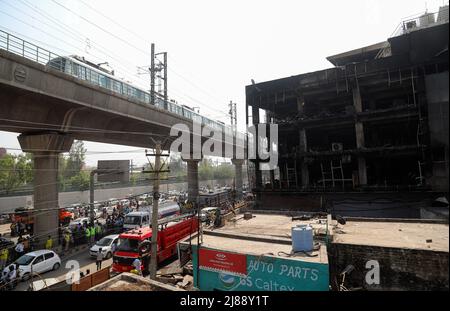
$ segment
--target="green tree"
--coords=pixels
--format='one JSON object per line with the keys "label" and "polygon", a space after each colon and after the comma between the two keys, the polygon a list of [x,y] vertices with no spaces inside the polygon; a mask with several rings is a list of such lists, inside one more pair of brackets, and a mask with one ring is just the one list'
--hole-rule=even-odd
{"label": "green tree", "polygon": [[1,190],[5,191],[8,193],[16,189],[21,186],[30,182],[33,180],[33,162],[30,154],[23,154],[17,155],[5,154],[0,160],[0,184]]}
{"label": "green tree", "polygon": [[198,172],[200,181],[201,180],[208,180],[213,179],[214,174],[214,170],[212,160],[207,158],[204,158],[199,164]]}
{"label": "green tree", "polygon": [[73,176],[69,179],[69,182],[72,186],[80,191],[88,190],[90,185],[90,173],[86,171],[80,171],[77,175]]}
{"label": "green tree", "polygon": [[74,142],[69,152],[68,156],[61,156],[59,160],[59,172],[58,177],[59,187],[60,191],[64,191],[69,187],[74,188],[81,191],[89,189],[89,172],[83,171],[83,168],[85,164],[85,159],[86,149],[83,142],[79,140]]}
{"label": "green tree", "polygon": [[73,144],[69,153],[64,169],[64,177],[68,179],[79,174],[81,171],[84,165],[86,150],[83,141],[76,140]]}

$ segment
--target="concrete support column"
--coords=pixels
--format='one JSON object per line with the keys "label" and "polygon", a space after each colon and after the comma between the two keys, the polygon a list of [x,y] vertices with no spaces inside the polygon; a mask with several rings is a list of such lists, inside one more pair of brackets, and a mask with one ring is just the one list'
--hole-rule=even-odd
{"label": "concrete support column", "polygon": [[59,214],[58,189],[58,183],[57,179],[58,173],[59,153],[68,152],[72,146],[73,140],[70,136],[54,133],[36,134],[23,134],[18,137],[19,142],[23,151],[33,154],[34,168],[34,209],[35,211],[33,235],[38,239],[38,246],[45,242],[48,235],[52,236],[56,244],[58,240]]}
{"label": "concrete support column", "polygon": [[185,160],[187,163],[187,172],[188,194],[188,199],[191,203],[192,202],[198,203],[199,188],[198,167],[198,163],[202,160],[194,159],[188,159],[190,160]]}
{"label": "concrete support column", "polygon": [[[358,165],[359,185],[367,185],[367,174],[366,161],[363,156],[358,156]],[[364,148],[365,142],[363,122],[356,121],[355,126],[356,139],[356,143],[357,149]],[[358,85],[352,89],[353,94],[353,102],[356,114],[362,112],[362,102],[359,85]]]}
{"label": "concrete support column", "polygon": [[[305,160],[305,157],[301,157],[301,175],[302,187],[307,187],[309,184],[309,169],[308,165]],[[306,130],[301,128],[299,134],[300,138],[299,147],[300,153],[308,152],[307,151],[307,141]]]}
{"label": "concrete support column", "polygon": [[255,188],[259,189],[262,188],[262,173],[260,169],[260,162],[258,154],[259,143],[258,138],[259,137],[258,124],[260,123],[259,112],[259,108],[255,106],[252,106],[252,122],[255,127],[256,142],[255,146],[256,146],[255,150],[256,158],[254,161],[255,167]]}
{"label": "concrete support column", "polygon": [[304,110],[304,97],[302,96],[298,96],[297,99],[297,109],[299,114],[303,114]]}
{"label": "concrete support column", "polygon": [[235,183],[236,197],[237,201],[242,199],[243,185],[243,181],[242,166],[245,160],[241,159],[232,159],[232,163],[235,167]]}
{"label": "concrete support column", "polygon": [[275,185],[275,170],[270,170],[270,181],[272,189],[274,189]]}

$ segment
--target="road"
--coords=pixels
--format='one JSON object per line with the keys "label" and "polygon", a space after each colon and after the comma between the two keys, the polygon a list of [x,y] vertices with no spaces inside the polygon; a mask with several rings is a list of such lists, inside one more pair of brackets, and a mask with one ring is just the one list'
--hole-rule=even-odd
{"label": "road", "polygon": [[[62,260],[61,267],[56,271],[52,271],[44,273],[41,277],[45,279],[46,278],[56,278],[61,281],[66,278],[67,273],[71,271],[71,267],[69,266],[66,268],[67,261],[74,260],[78,262],[81,272],[85,273],[89,269],[91,273],[96,272],[96,266],[95,259],[90,257],[88,249],[84,251],[67,257]],[[5,237],[9,238],[10,234],[10,224],[0,225],[0,234]],[[20,282],[15,291],[27,291],[30,281],[26,282]],[[112,259],[109,259],[102,262],[102,268],[112,265]],[[17,237],[13,238],[10,239],[16,243]],[[35,277],[35,281],[39,279],[39,277]]]}
{"label": "road", "polygon": [[[86,270],[90,270],[91,274],[96,271],[96,265],[95,258],[91,258],[89,255],[89,250],[84,251],[73,255],[63,259],[61,266],[58,270],[54,271],[46,272],[40,276],[44,279],[51,278],[55,278],[61,281],[65,280],[67,274],[71,271],[72,267],[70,266],[65,267],[67,263],[72,260],[78,262],[80,268],[80,272],[86,274]],[[31,281],[19,282],[19,284],[15,290],[18,291],[26,291]],[[103,261],[102,268],[108,267],[112,265],[112,259],[108,259]],[[35,281],[41,278],[35,277]],[[73,274],[71,272],[69,276]]]}

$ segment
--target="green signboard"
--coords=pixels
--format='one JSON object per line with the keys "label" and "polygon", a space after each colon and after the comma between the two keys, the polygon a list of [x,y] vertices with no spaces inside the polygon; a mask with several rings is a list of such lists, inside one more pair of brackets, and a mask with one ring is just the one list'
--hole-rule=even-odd
{"label": "green signboard", "polygon": [[[209,268],[201,265],[198,270],[194,268],[194,283],[200,290],[209,291],[215,290],[232,291],[329,291],[329,264],[302,261],[298,259],[277,257],[273,256],[260,256],[240,254],[246,256],[246,274],[239,273],[235,273],[226,269]],[[193,246],[193,264],[196,268],[198,262],[197,257],[196,246]],[[235,253],[209,249],[209,250],[218,252],[218,254],[234,255]]]}

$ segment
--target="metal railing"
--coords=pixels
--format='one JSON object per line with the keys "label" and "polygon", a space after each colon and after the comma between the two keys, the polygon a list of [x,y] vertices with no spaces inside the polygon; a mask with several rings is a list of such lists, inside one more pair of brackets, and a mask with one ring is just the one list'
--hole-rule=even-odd
{"label": "metal railing", "polygon": [[[49,64],[50,60],[51,60],[60,56],[52,52],[20,38],[6,32],[0,29],[0,48],[12,53],[16,54],[28,59],[45,65]],[[62,68],[54,68],[60,70]]]}
{"label": "metal railing", "polygon": [[[100,75],[105,79],[111,79],[99,72],[92,76],[77,68],[78,64],[67,57],[62,57],[48,50],[20,38],[7,32],[0,30],[0,48],[7,51],[44,65],[55,69],[82,80],[109,90],[115,93],[127,96],[144,103],[150,104],[150,94],[139,96],[136,95],[138,91],[145,92],[135,86],[119,80],[111,81],[100,81]],[[178,115],[194,120],[194,116],[188,117],[183,113],[183,107],[170,101],[166,101],[162,99],[156,98],[154,105],[159,108]],[[225,130],[231,127],[223,124],[221,122],[210,120],[204,116],[195,114],[203,125],[203,119],[207,119],[205,124],[213,127],[220,127],[224,126]],[[120,87],[117,89],[113,86],[117,83]],[[89,66],[84,67],[89,69]]]}
{"label": "metal railing", "polygon": [[402,35],[416,30],[425,28],[431,26],[450,22],[449,21],[449,7],[445,6],[440,8],[438,12],[427,12],[415,15],[408,18],[402,21],[396,28],[390,37],[394,37]]}

